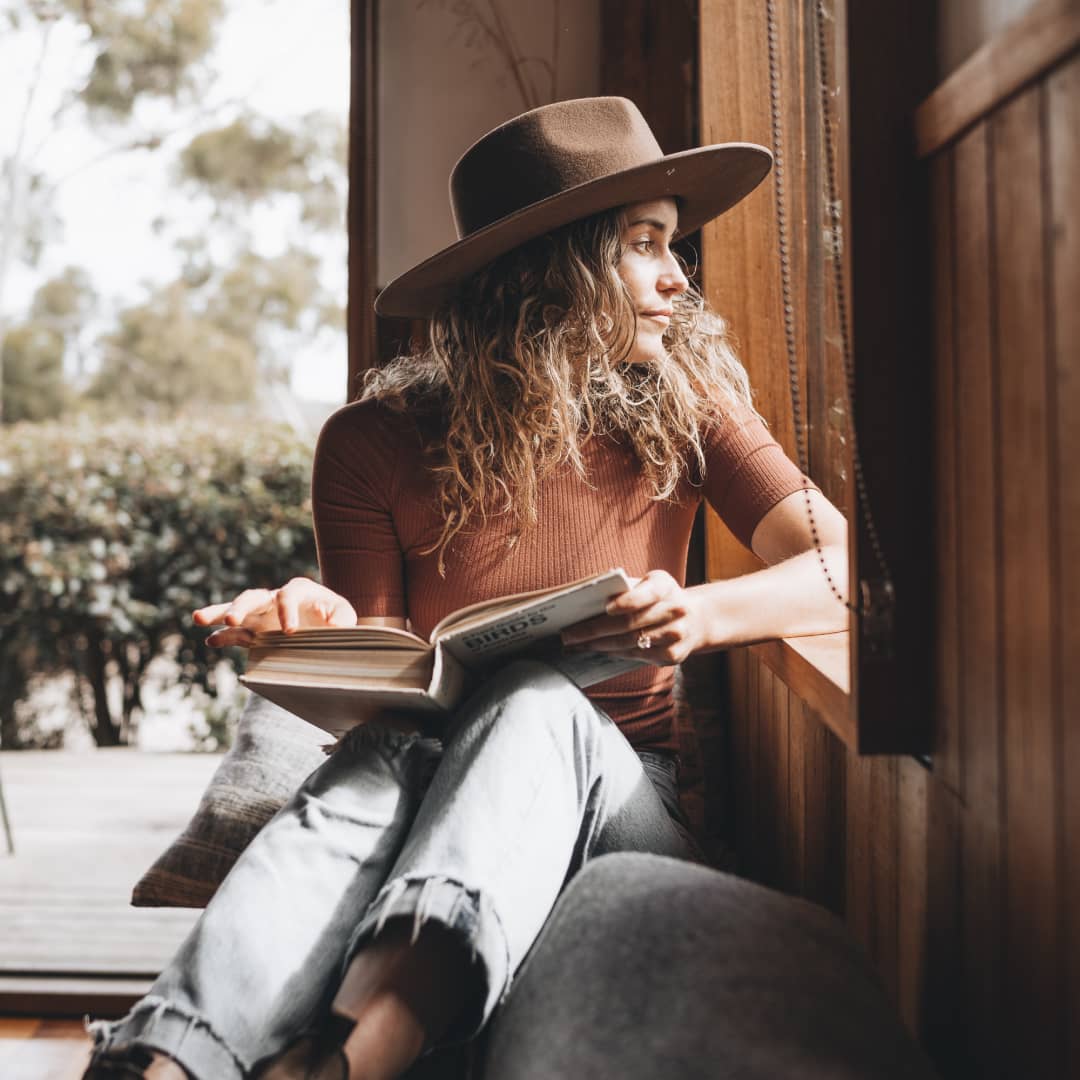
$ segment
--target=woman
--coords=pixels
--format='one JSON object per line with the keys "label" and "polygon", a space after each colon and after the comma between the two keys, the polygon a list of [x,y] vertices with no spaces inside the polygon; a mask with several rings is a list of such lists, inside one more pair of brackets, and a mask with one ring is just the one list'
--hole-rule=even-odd
{"label": "woman", "polygon": [[[437,729],[406,715],[380,714],[354,729],[245,852],[148,998],[117,1024],[97,1024],[94,1075],[193,1076],[200,1080],[249,1076],[386,1077],[399,1075],[427,1046],[471,1038],[492,1015],[567,879],[588,859],[615,849],[691,854],[677,799],[671,696],[674,664],[691,654],[768,638],[835,631],[847,624],[832,585],[845,579],[844,519],[784,456],[751,407],[749,386],[718,317],[706,311],[669,244],[734,204],[762,180],[771,159],[759,146],[726,144],[665,156],[632,102],[596,97],[546,106],[513,119],[476,142],[454,168],[450,194],[461,239],[390,284],[376,302],[379,313],[429,316],[428,344],[368,377],[361,399],[331,417],[319,438],[313,477],[313,510],[323,583],[300,579],[195,612],[213,645],[248,645],[255,630],[374,622],[428,632],[443,614],[477,599],[554,585],[622,564],[637,582],[599,617],[564,633],[564,644],[633,656],[649,664],[583,693],[552,664],[516,660],[493,675]],[[703,495],[769,568],[736,580],[682,587],[693,514]]]}

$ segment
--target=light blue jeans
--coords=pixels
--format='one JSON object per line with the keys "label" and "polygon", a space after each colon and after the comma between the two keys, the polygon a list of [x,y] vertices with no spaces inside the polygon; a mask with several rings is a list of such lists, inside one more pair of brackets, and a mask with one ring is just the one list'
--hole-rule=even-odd
{"label": "light blue jeans", "polygon": [[449,719],[441,740],[373,726],[356,727],[250,843],[151,992],[119,1022],[94,1021],[95,1057],[122,1057],[131,1047],[150,1047],[175,1057],[197,1080],[241,1079],[303,1032],[315,1030],[328,1009],[351,957],[391,919],[410,919],[416,932],[429,919],[449,927],[471,949],[483,988],[445,1042],[465,1041],[482,1028],[504,996],[562,889],[588,859],[612,851],[640,851],[690,858],[693,850],[678,804],[673,758],[660,754],[636,754],[612,720],[554,667],[535,661],[514,661],[487,680]]}

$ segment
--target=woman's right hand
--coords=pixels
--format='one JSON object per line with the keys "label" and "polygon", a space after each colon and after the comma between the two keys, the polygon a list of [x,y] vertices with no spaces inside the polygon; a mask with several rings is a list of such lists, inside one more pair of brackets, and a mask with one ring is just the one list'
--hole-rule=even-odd
{"label": "woman's right hand", "polygon": [[204,607],[193,612],[193,620],[198,626],[225,625],[206,637],[206,644],[217,647],[236,646],[246,647],[253,643],[255,632],[283,630],[288,633],[302,627],[351,627],[357,625],[356,611],[345,598],[311,579],[297,577],[278,589],[250,589],[243,592],[230,602]]}

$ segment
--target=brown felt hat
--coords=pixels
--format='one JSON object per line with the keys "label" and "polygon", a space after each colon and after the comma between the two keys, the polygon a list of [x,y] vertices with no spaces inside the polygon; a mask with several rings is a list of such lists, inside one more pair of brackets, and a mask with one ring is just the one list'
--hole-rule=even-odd
{"label": "brown felt hat", "polygon": [[773,157],[765,147],[749,143],[723,143],[665,155],[635,103],[623,97],[596,97],[563,101],[530,110],[498,126],[475,142],[456,163],[450,177],[450,201],[459,240],[391,281],[376,298],[376,313],[386,316],[427,316],[453,293],[458,282],[516,246],[572,221],[621,205],[664,197],[674,197],[679,203],[679,234],[687,234],[730,208],[755,188],[768,173]]}

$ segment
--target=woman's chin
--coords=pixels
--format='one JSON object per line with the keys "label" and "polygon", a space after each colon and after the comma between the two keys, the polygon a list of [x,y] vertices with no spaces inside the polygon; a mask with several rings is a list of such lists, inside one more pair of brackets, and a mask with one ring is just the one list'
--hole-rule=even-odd
{"label": "woman's chin", "polygon": [[631,353],[628,362],[632,364],[654,364],[670,360],[670,354],[661,341],[638,344]]}

